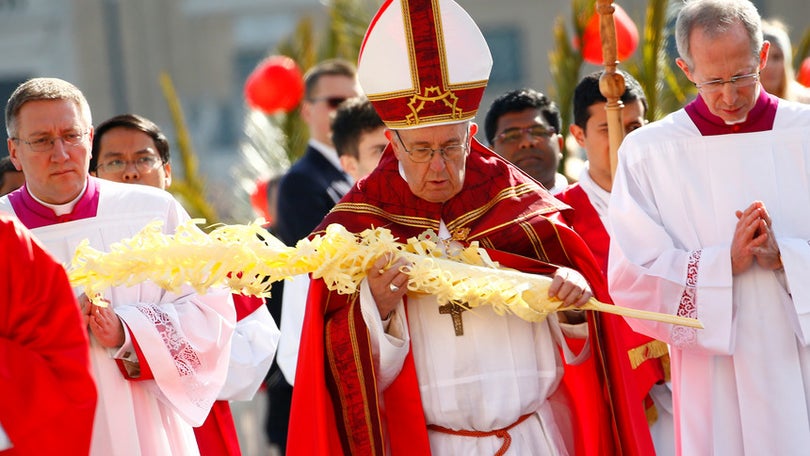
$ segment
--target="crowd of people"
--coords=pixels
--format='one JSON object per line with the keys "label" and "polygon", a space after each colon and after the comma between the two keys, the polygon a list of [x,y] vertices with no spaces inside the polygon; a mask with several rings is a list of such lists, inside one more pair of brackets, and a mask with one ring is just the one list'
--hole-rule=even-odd
{"label": "crowd of people", "polygon": [[[272,297],[262,300],[218,288],[169,292],[150,282],[108,288],[100,298],[72,291],[63,268],[81,241],[103,251],[157,219],[167,235],[190,218],[168,191],[173,181],[169,140],[156,123],[130,112],[93,124],[90,106],[79,88],[62,79],[43,77],[26,80],[10,95],[5,112],[9,156],[0,161],[0,241],[6,253],[0,267],[2,317],[0,326],[0,455],[241,455],[229,401],[252,401],[264,384],[267,399],[264,436],[277,454],[304,455],[711,455],[805,454],[810,444],[810,292],[802,278],[810,268],[810,109],[808,91],[793,80],[790,39],[779,21],[764,21],[750,0],[690,0],[680,9],[675,26],[677,64],[698,94],[682,108],[650,123],[646,94],[636,79],[620,70],[623,139],[615,168],[611,165],[607,100],[600,89],[601,70],[584,76],[573,91],[573,121],[566,133],[557,103],[531,87],[510,90],[496,97],[483,117],[486,146],[477,140],[479,108],[493,66],[488,45],[475,21],[454,0],[385,1],[369,27],[356,65],[340,59],[323,60],[305,72],[301,115],[309,130],[307,150],[291,168],[266,185],[270,232],[290,247],[337,222],[354,234],[382,226],[400,240],[429,234],[443,255],[450,256],[461,246],[477,245],[501,267],[550,278],[550,288],[533,304],[565,307],[537,321],[411,290],[406,257],[386,253],[370,264],[356,294],[341,294],[305,274],[272,284]],[[579,309],[593,298],[615,305],[698,319],[703,330]],[[567,132],[588,159],[579,175],[565,177],[561,165]]]}

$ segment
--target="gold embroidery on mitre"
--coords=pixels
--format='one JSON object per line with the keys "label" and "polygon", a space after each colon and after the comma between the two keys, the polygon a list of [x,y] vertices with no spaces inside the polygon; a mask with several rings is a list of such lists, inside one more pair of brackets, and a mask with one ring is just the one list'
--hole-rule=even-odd
{"label": "gold embroidery on mitre", "polygon": [[450,109],[449,118],[461,120],[463,115],[463,110],[457,106],[459,98],[454,94],[452,90],[447,90],[442,93],[440,87],[426,87],[423,95],[416,94],[412,97],[407,105],[411,111],[411,114],[406,115],[406,124],[411,125],[417,125],[420,123],[419,112],[423,110],[427,102],[433,103],[442,102]]}

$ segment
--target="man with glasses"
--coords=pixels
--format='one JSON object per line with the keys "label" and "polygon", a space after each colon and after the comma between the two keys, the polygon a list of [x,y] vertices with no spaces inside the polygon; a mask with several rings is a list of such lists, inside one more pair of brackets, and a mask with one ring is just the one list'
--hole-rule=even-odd
{"label": "man with glasses", "polygon": [[[301,107],[301,118],[307,124],[310,136],[307,147],[302,157],[291,166],[279,183],[275,232],[279,239],[288,245],[293,246],[312,231],[329,211],[351,187],[352,179],[342,170],[339,158],[331,138],[331,122],[335,111],[342,102],[360,93],[354,65],[342,59],[330,59],[321,62],[308,70],[304,76],[305,92]],[[266,430],[269,441],[285,453],[289,415],[297,354],[299,318],[284,314],[284,309],[295,307],[298,315],[303,314],[309,281],[305,274],[283,284],[282,299],[272,301],[281,303],[282,337],[279,347],[279,353],[269,375],[276,380],[268,385],[268,415],[266,423]],[[279,368],[284,376],[275,375]],[[294,322],[291,327],[286,321]]]}
{"label": "man with glasses", "polygon": [[[560,380],[560,346],[564,345],[557,313],[542,322],[527,322],[513,315],[498,315],[490,305],[467,311],[462,303],[437,302],[437,296],[409,293],[404,258],[385,254],[371,264],[358,293],[348,296],[328,291],[321,279],[311,282],[295,385],[288,450],[293,454],[335,454],[341,446],[344,454],[443,455],[500,454],[567,455],[562,430],[572,424],[558,422],[550,400]],[[314,233],[320,233],[330,223],[339,223],[355,234],[374,227],[388,228],[400,242],[427,233],[444,246],[477,242],[489,248],[490,255],[505,266],[554,277],[549,295],[567,305],[580,305],[593,295],[585,274],[599,293],[603,287],[597,264],[581,239],[559,220],[561,206],[543,187],[474,139],[478,127],[472,122],[488,79],[492,61],[483,35],[466,12],[452,1],[425,0],[383,4],[368,32],[357,66],[361,85],[388,129],[389,143],[377,167],[335,206]],[[440,34],[451,23],[453,34]]]}
{"label": "man with glasses", "polygon": [[[179,293],[168,292],[149,282],[109,288],[102,297],[104,305],[95,305],[83,294],[77,297],[89,327],[92,369],[99,393],[90,451],[91,455],[132,454],[198,454],[198,449],[192,428],[202,423],[225,382],[235,314],[228,292],[216,288],[201,296],[189,288]],[[80,90],[68,82],[54,78],[35,78],[22,83],[9,98],[5,114],[9,153],[16,166],[24,172],[26,182],[24,186],[0,199],[0,211],[16,216],[60,263],[69,264],[78,244],[87,238],[92,247],[104,251],[117,241],[130,237],[152,221],[163,221],[162,232],[171,233],[190,217],[167,192],[145,186],[125,185],[88,176],[88,165],[94,133],[89,105]]]}
{"label": "man with glasses", "polygon": [[810,282],[806,279],[810,264],[810,182],[807,165],[810,161],[810,108],[766,94],[758,82],[758,72],[765,66],[770,45],[763,38],[759,13],[749,0],[701,0],[685,3],[676,21],[677,64],[698,89],[698,97],[686,107],[629,134],[622,143],[608,214],[612,229],[608,273],[611,297],[618,305],[699,318],[706,329],[698,330],[627,319],[633,329],[670,344],[676,450],[680,454],[805,454],[810,445]]}
{"label": "man with glasses", "polygon": [[[268,371],[278,343],[279,331],[262,299],[234,293],[233,297],[237,318],[233,334],[227,379],[204,423],[194,429],[201,456],[225,456],[241,454],[237,431],[229,404],[230,400],[245,401],[253,399]],[[165,190],[171,185],[170,146],[167,138],[156,124],[147,118],[134,114],[122,114],[100,123],[95,129],[90,167],[91,173],[103,179],[126,183],[147,185]]]}
{"label": "man with glasses", "polygon": [[543,94],[531,89],[517,89],[499,96],[491,105],[485,119],[484,127],[487,140],[494,151],[534,178],[553,194],[560,192],[568,185],[568,181],[563,174],[557,172],[562,155],[564,139],[560,131],[561,121],[559,109],[553,101]]}
{"label": "man with glasses", "polygon": [[150,120],[134,114],[121,114],[103,122],[96,127],[89,167],[91,174],[104,179],[125,183],[135,183],[165,189],[171,185],[170,147],[167,138],[156,124]]}

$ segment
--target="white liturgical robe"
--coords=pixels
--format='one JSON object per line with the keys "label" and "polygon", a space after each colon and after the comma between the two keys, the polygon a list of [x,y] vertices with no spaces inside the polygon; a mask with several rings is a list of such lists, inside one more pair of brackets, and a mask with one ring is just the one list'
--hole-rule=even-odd
{"label": "white liturgical robe", "polygon": [[[147,281],[131,287],[119,286],[105,291],[104,295],[124,324],[126,341],[120,350],[103,348],[94,337],[90,336],[90,353],[95,381],[99,392],[90,454],[102,456],[125,455],[195,455],[198,450],[192,427],[202,424],[226,379],[235,312],[228,290],[218,289],[201,296],[190,289],[172,294]],[[152,220],[164,220],[163,233],[173,233],[176,227],[189,218],[177,201],[164,191],[146,186],[135,186],[96,179],[89,187],[97,185],[99,197],[96,216],[33,228],[32,233],[59,262],[69,265],[77,245],[86,238],[94,249],[108,251],[111,244],[133,236]],[[137,361],[143,369],[144,360],[136,359],[132,337],[145,358],[154,379],[126,378],[121,369],[121,360]],[[1,198],[0,211],[16,215],[8,198]]]}
{"label": "white liturgical robe", "polygon": [[[799,455],[810,450],[810,255],[810,109],[780,101],[772,131],[702,136],[684,109],[627,136],[619,151],[619,164],[608,211],[612,232],[608,275],[611,295],[617,305],[699,318],[706,329],[697,330],[628,318],[633,329],[671,344],[672,378],[677,441],[682,455]],[[785,271],[771,271],[754,264],[749,270],[732,277],[730,247],[737,219],[734,211],[746,209],[753,201],[762,201],[769,212]]]}

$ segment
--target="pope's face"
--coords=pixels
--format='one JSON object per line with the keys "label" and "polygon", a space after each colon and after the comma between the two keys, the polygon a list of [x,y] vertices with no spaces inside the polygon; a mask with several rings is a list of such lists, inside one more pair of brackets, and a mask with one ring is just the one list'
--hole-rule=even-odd
{"label": "pope's face", "polygon": [[[16,137],[8,140],[9,155],[16,166],[23,171],[28,189],[34,196],[49,204],[64,204],[76,198],[82,190],[86,182],[93,134],[93,130],[89,120],[85,118],[79,107],[70,100],[36,100],[27,102],[20,108],[16,121]],[[76,139],[75,144],[69,144],[70,138]]]}
{"label": "pope's face", "polygon": [[[464,184],[466,161],[469,154],[471,140],[477,129],[476,124],[464,122],[458,124],[442,125],[397,131],[399,138],[390,130],[385,133],[392,144],[394,152],[401,165],[410,189],[414,195],[427,201],[440,203],[447,201],[460,192]],[[422,148],[431,148],[435,151],[427,162],[414,162],[407,150],[413,151]],[[444,147],[463,145],[463,151],[455,157],[445,157],[437,150]]]}
{"label": "pope's face", "polygon": [[[742,24],[738,21],[724,33],[717,36],[709,36],[700,28],[693,30],[690,36],[690,47],[692,55],[692,68],[688,67],[685,61],[678,59],[677,63],[691,82],[704,86],[699,89],[699,93],[708,107],[711,113],[721,118],[728,124],[743,122],[756,103],[760,88],[756,77],[741,78],[736,85],[729,82],[735,77],[758,74],[767,61],[768,43],[766,42],[759,54],[752,54],[749,38]],[[705,84],[712,81],[727,81],[721,84]]]}

